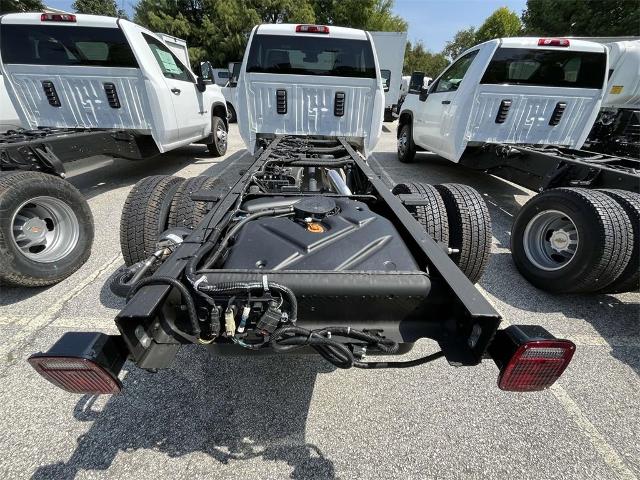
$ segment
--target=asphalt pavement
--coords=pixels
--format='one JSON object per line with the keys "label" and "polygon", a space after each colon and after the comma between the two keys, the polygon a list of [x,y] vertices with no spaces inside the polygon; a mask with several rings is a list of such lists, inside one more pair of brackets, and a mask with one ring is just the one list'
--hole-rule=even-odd
{"label": "asphalt pavement", "polygon": [[[490,264],[479,286],[508,323],[534,323],[577,343],[577,355],[559,382],[546,392],[522,394],[501,392],[496,386],[497,368],[489,361],[472,368],[452,368],[443,360],[411,369],[371,371],[334,369],[320,358],[291,356],[209,358],[202,348],[183,348],[170,369],[153,374],[125,364],[123,394],[116,396],[80,396],[61,391],[39,377],[24,360],[33,352],[46,349],[63,333],[70,330],[117,332],[112,320],[124,302],[110,293],[106,281],[123,262],[119,248],[119,215],[128,192],[138,179],[154,174],[172,174],[185,177],[203,174],[219,175],[230,186],[250,160],[234,125],[231,130],[229,151],[223,159],[210,158],[203,146],[190,146],[141,163],[123,161],[70,179],[88,197],[97,228],[91,259],[69,279],[47,289],[0,289],[0,479],[147,478],[329,479],[333,478],[418,479],[636,479],[640,477],[640,294],[554,296],[533,288],[518,274],[510,258],[509,235],[513,215],[534,193],[505,181],[458,167],[430,153],[420,153],[412,165],[399,164],[395,154],[395,124],[385,124],[383,137],[369,162],[385,182],[418,181],[433,183],[455,182],[472,185],[484,195],[490,210],[494,234]],[[420,341],[410,356],[421,356],[438,349],[434,342]]]}

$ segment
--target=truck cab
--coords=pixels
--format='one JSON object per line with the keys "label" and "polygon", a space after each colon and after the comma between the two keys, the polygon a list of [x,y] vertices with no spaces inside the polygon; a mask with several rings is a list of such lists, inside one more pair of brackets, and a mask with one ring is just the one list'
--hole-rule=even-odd
{"label": "truck cab", "polygon": [[380,138],[384,105],[384,90],[372,38],[368,32],[343,27],[282,24],[257,25],[252,31],[242,64],[237,86],[237,115],[241,136],[250,152],[254,152],[258,139],[282,134],[312,136],[345,137],[365,154],[372,151]]}
{"label": "truck cab", "polygon": [[[581,148],[598,114],[607,86],[608,56],[604,46],[593,42],[571,39],[523,38],[505,38],[492,40],[473,47],[464,53],[425,89],[418,94],[408,95],[402,107],[399,129],[399,149],[405,144],[429,150],[457,163],[467,147],[486,143],[552,145]],[[404,139],[401,133],[404,125],[410,125],[405,131]]]}
{"label": "truck cab", "polygon": [[82,129],[105,129],[124,130],[140,135],[151,135],[160,153],[198,141],[206,141],[211,136],[215,115],[226,121],[226,107],[218,86],[204,84],[158,35],[124,19],[100,16],[44,13],[6,14],[0,18],[0,70],[10,97],[23,125],[28,128],[47,127]]}

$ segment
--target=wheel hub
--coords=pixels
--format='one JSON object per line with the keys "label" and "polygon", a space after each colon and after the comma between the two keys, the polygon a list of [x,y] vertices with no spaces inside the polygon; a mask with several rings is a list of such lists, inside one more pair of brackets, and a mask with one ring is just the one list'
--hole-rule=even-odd
{"label": "wheel hub", "polygon": [[46,223],[43,219],[36,217],[30,219],[22,225],[20,229],[28,241],[41,243],[45,240],[47,231],[48,231]]}
{"label": "wheel hub", "polygon": [[57,198],[46,196],[33,198],[19,206],[13,215],[12,224],[12,239],[19,252],[28,259],[41,263],[50,263],[58,261],[67,256],[76,246],[79,240],[80,232],[80,226],[76,215],[68,204]]}
{"label": "wheel hub", "polygon": [[534,216],[528,223],[524,232],[522,242],[525,254],[530,262],[538,268],[547,271],[554,271],[566,267],[574,258],[579,245],[578,231],[572,219],[562,212],[557,210],[545,210]]}

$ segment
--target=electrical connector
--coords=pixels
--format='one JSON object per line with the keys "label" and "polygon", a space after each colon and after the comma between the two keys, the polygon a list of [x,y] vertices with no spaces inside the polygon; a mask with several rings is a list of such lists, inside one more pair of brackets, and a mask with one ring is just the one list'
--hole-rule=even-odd
{"label": "electrical connector", "polygon": [[268,333],[272,333],[276,330],[282,319],[282,311],[278,308],[278,304],[274,301],[271,301],[268,308],[257,323],[257,329],[268,332]]}
{"label": "electrical connector", "polygon": [[234,312],[232,308],[227,308],[225,312],[225,332],[227,337],[232,337],[235,335],[236,325],[234,316]]}

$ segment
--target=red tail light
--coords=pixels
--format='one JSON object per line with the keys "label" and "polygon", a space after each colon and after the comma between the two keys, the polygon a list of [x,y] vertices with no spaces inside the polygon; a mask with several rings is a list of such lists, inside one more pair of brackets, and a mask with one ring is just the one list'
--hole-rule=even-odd
{"label": "red tail light", "polygon": [[60,357],[31,357],[28,361],[41,376],[60,388],[72,393],[115,394],[119,393],[121,389],[120,381],[112,376],[108,371],[93,361],[82,358]]}
{"label": "red tail light", "polygon": [[297,25],[295,31],[298,33],[312,33],[329,34],[329,27],[321,25],[312,25],[304,24],[302,25]]}
{"label": "red tail light", "polygon": [[43,13],[41,16],[41,21],[66,22],[76,22],[76,15],[70,14],[47,13]]}
{"label": "red tail light", "polygon": [[575,345],[570,341],[556,338],[542,327],[530,325],[513,325],[497,332],[489,348],[489,353],[500,370],[498,385],[500,389],[510,391],[537,391],[550,387],[562,374],[570,362],[575,351]]}
{"label": "red tail light", "polygon": [[537,391],[550,387],[562,374],[570,362],[575,351],[575,345],[567,340],[536,340],[521,345],[501,372],[498,381],[499,389],[510,391]]}
{"label": "red tail light", "polygon": [[540,38],[538,41],[538,46],[546,46],[565,47],[569,47],[571,42],[567,39],[559,38]]}
{"label": "red tail light", "polygon": [[47,352],[34,354],[28,360],[32,367],[44,378],[60,388],[73,393],[110,394],[118,394],[121,389],[121,383],[117,377],[128,355],[123,339],[119,336],[114,336],[96,332],[67,332]]}

